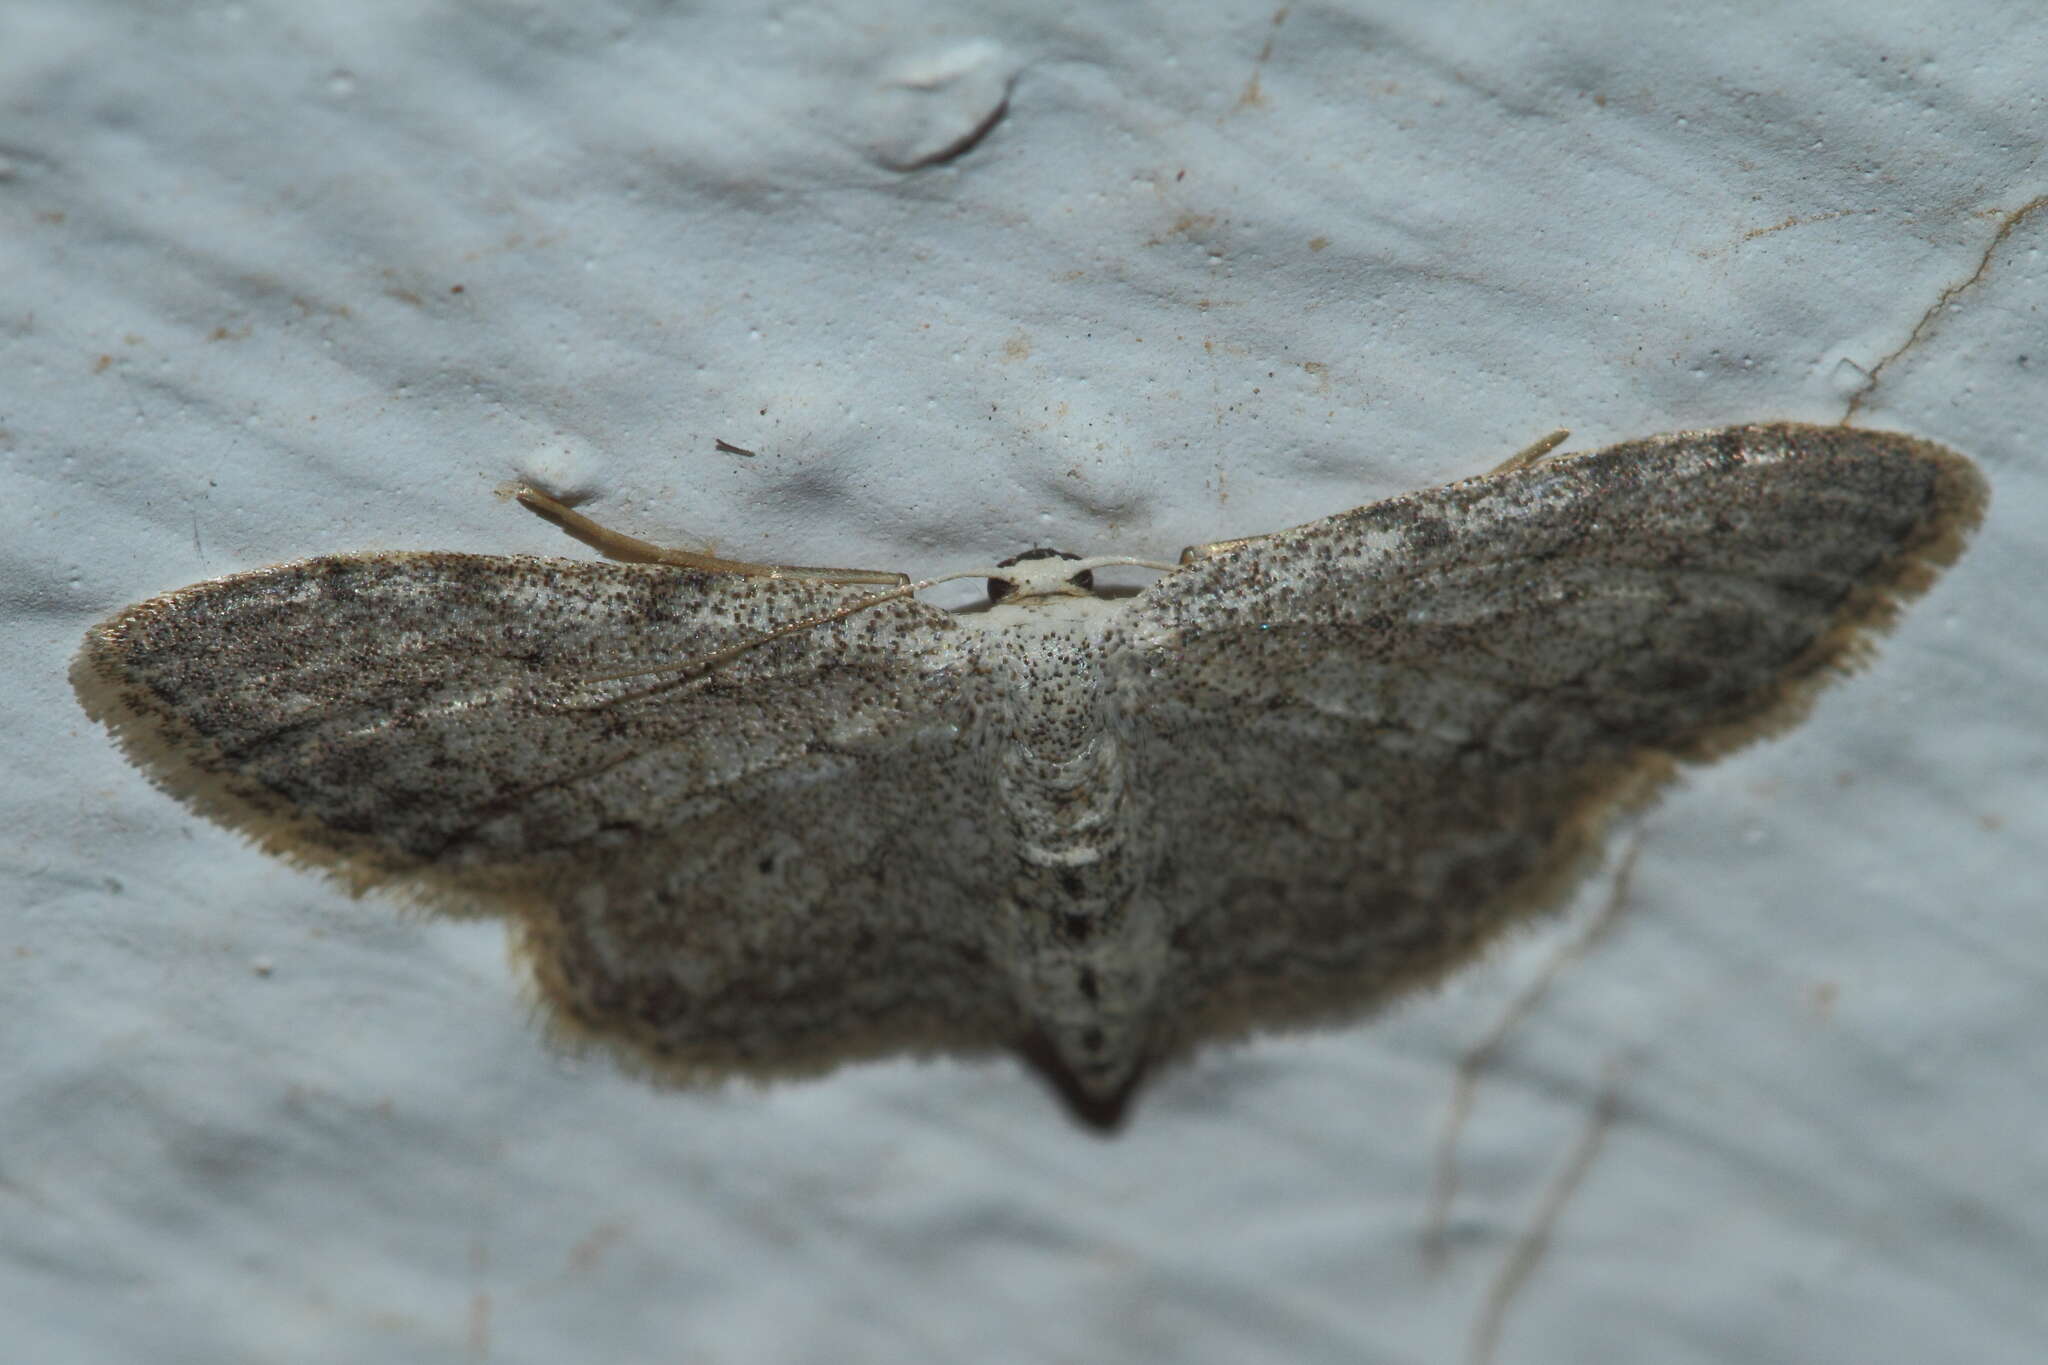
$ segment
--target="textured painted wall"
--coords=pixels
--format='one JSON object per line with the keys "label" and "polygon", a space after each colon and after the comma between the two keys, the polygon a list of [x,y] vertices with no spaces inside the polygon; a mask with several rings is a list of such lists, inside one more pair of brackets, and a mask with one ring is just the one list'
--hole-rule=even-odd
{"label": "textured painted wall", "polygon": [[[181,8],[18,0],[0,15],[0,433],[10,496],[0,575],[7,648],[0,1058],[0,1315],[24,1360],[1246,1359],[1572,1359],[2030,1361],[2047,1331],[2047,928],[2038,887],[2048,729],[2044,548],[2042,20],[2029,5],[1752,7],[1236,5],[215,5]],[[560,553],[574,548],[491,493],[522,473],[596,495],[591,510],[635,533],[745,556],[943,572],[1037,544],[1158,556],[1481,470],[1558,425],[1585,446],[1677,427],[1847,417],[1952,443],[1983,465],[1994,502],[1974,549],[1804,728],[1698,775],[1636,825],[1633,872],[1595,877],[1571,915],[1377,1023],[1213,1053],[1159,1079],[1120,1138],[1085,1135],[1015,1062],[879,1064],[765,1090],[667,1094],[540,1042],[494,926],[412,918],[272,862],[152,791],[74,705],[63,672],[84,627],[120,604],[204,577],[332,549],[421,548]],[[1447,1143],[1463,1058],[1479,1047],[1468,1119]]]}

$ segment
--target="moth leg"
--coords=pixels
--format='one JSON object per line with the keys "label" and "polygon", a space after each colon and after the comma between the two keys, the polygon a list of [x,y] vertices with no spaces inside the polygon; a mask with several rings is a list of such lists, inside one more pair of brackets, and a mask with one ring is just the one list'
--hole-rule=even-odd
{"label": "moth leg", "polygon": [[1495,476],[1526,469],[1542,461],[1567,439],[1570,434],[1568,430],[1562,429],[1552,432],[1522,449],[1488,472],[1488,476]]}
{"label": "moth leg", "polygon": [[852,569],[764,564],[731,560],[683,549],[658,546],[595,522],[554,498],[531,487],[522,487],[514,494],[522,506],[608,558],[622,562],[663,564],[702,571],[773,578],[789,578],[838,583],[901,586],[911,581],[906,574]]}
{"label": "moth leg", "polygon": [[1187,546],[1182,549],[1177,562],[1183,566],[1201,561],[1269,538],[1267,534]]}

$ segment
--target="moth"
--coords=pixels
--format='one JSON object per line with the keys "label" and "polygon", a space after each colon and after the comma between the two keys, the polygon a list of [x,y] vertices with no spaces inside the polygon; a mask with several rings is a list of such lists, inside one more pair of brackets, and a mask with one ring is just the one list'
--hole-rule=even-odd
{"label": "moth", "polygon": [[506,917],[557,1034],[607,1046],[648,1076],[683,1084],[810,1072],[894,1052],[1020,1051],[1087,1123],[1113,1128],[1143,1076],[1207,1041],[1361,1016],[1467,962],[1506,927],[1561,902],[1618,814],[1643,805],[1684,763],[1709,760],[1790,723],[1959,552],[1985,506],[1984,482],[1962,455],[1907,435],[1778,423],[1676,433],[1566,456],[1542,442],[1488,475],[1371,504],[1282,532],[1191,548],[1136,593],[1097,590],[1089,561],[1038,551],[990,569],[987,605],[942,611],[899,575],[747,564],[662,549],[606,529],[535,490],[521,500],[618,562],[424,552],[327,555],[196,584],[124,609],[90,631],[71,671],[81,705],[174,798],[292,862],[450,914]]}

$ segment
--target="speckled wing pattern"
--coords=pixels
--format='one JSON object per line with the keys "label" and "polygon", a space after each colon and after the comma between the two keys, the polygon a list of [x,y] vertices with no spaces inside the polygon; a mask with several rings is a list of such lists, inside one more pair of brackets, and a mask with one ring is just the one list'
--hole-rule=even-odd
{"label": "speckled wing pattern", "polygon": [[1391,499],[1252,542],[1160,581],[1132,606],[1112,671],[1131,711],[1150,820],[1168,836],[1155,893],[1192,909],[1177,935],[1178,1033],[1188,1041],[1253,1026],[1355,1011],[1461,963],[1507,921],[1560,900],[1612,814],[1646,800],[1682,760],[1706,760],[1800,718],[1808,698],[1951,559],[1982,512],[1983,484],[1967,460],[1934,444],[1886,433],[1781,425],[1662,435]]}
{"label": "speckled wing pattern", "polygon": [[744,653],[702,678],[664,688],[660,674],[592,684],[581,679],[692,658],[865,596],[874,588],[740,578],[647,565],[427,553],[323,557],[203,583],[127,609],[92,633],[72,672],[81,700],[170,792],[284,857],[333,872],[358,890],[384,886],[456,913],[514,911],[557,1026],[615,1044],[683,1080],[721,1066],[787,1071],[944,1038],[959,1046],[996,1047],[1021,1028],[968,923],[926,913],[989,898],[967,849],[989,846],[972,810],[934,813],[930,797],[955,762],[954,685],[941,657],[956,634],[948,613],[902,598]]}
{"label": "speckled wing pattern", "polygon": [[950,613],[872,588],[634,564],[440,554],[328,556],[201,584],[129,608],[91,631],[72,671],[81,702],[170,793],[288,858],[455,913],[505,913],[514,920],[553,1022],[670,1080],[800,1071],[898,1050],[1023,1047],[1087,1120],[1113,1124],[1145,1069],[1210,1037],[1365,1011],[1465,960],[1504,926],[1560,900],[1614,813],[1646,800],[1682,761],[1708,759],[1783,724],[1958,553],[1985,500],[1970,462],[1934,444],[1887,433],[1780,425],[1673,434],[1537,463],[1371,505],[1216,551],[1124,599],[1017,570],[1005,600],[981,613]]}

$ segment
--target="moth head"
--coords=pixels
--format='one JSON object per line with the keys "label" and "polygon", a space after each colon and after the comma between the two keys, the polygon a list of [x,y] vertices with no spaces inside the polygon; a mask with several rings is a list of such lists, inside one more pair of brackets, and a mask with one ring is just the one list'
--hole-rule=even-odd
{"label": "moth head", "polygon": [[1001,577],[991,577],[986,581],[990,605],[1007,602],[1014,604],[1035,597],[1058,596],[1091,596],[1095,593],[1092,570],[1084,569],[1077,573],[1068,573],[1060,561],[1078,561],[1079,556],[1048,548],[1037,548],[1001,561],[996,568],[1010,571]]}

